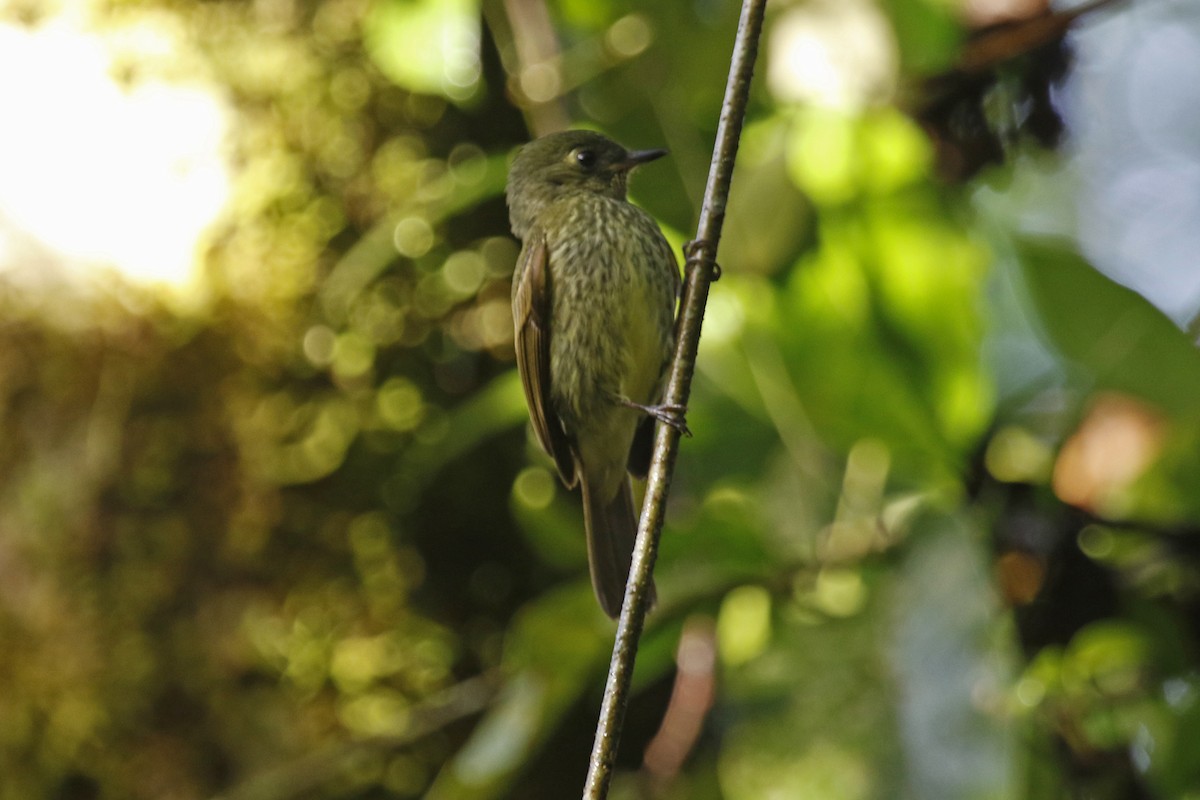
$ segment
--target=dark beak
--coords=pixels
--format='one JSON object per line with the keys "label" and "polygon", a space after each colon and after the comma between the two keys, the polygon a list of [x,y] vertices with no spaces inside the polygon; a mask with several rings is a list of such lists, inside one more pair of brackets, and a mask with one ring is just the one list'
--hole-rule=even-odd
{"label": "dark beak", "polygon": [[627,152],[625,160],[618,166],[622,169],[629,170],[637,166],[660,158],[668,154],[669,151],[665,149],[651,149],[645,150],[631,151]]}

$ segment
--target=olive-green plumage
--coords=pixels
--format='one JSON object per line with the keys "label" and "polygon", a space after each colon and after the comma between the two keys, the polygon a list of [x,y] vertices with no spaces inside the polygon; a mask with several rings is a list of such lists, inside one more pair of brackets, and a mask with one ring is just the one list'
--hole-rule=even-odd
{"label": "olive-green plumage", "polygon": [[662,150],[631,152],[600,134],[584,131],[568,131],[539,138],[522,148],[511,167],[507,189],[511,226],[523,245],[513,283],[513,307],[517,360],[535,433],[542,447],[553,457],[566,486],[581,485],[592,582],[603,610],[614,618],[620,612],[637,528],[627,471],[643,476],[648,468],[653,420],[648,414],[663,417],[660,401],[663,375],[674,346],[674,312],[680,281],[676,257],[652,217],[626,201],[627,178],[634,167],[665,154]]}

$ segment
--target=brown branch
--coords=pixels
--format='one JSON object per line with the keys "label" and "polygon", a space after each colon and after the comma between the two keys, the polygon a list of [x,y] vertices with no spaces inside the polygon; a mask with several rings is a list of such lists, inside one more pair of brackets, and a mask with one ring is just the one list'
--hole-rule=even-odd
{"label": "brown branch", "polygon": [[[688,400],[708,292],[716,266],[716,257],[761,31],[766,0],[743,0],[742,8],[716,140],[695,242],[688,248],[684,292],[678,326],[676,348],[663,403],[684,406]],[[629,693],[637,648],[647,612],[648,592],[665,512],[667,496],[678,451],[679,432],[671,426],[659,424],[624,605],[620,617],[584,793],[584,800],[603,800],[607,795]]]}

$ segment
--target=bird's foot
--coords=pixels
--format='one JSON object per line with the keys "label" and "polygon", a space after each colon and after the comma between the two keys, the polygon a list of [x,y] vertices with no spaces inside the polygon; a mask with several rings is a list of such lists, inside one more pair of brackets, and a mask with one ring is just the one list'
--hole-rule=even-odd
{"label": "bird's foot", "polygon": [[685,416],[687,406],[675,404],[643,405],[622,397],[617,400],[622,405],[640,411],[673,428],[681,434],[690,438],[693,434],[687,426]]}
{"label": "bird's foot", "polygon": [[716,282],[722,277],[722,269],[715,259],[716,253],[715,245],[711,241],[700,239],[694,239],[684,244],[683,251],[688,265],[702,263],[706,249],[712,249],[712,258],[710,262],[712,266],[711,281]]}

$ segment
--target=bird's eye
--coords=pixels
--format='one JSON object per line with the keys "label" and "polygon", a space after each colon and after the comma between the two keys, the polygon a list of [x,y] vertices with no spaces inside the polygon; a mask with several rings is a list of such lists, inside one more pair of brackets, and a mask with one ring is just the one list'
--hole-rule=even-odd
{"label": "bird's eye", "polygon": [[593,150],[587,149],[580,149],[575,154],[576,163],[585,171],[589,171],[595,167],[597,160],[596,154]]}

